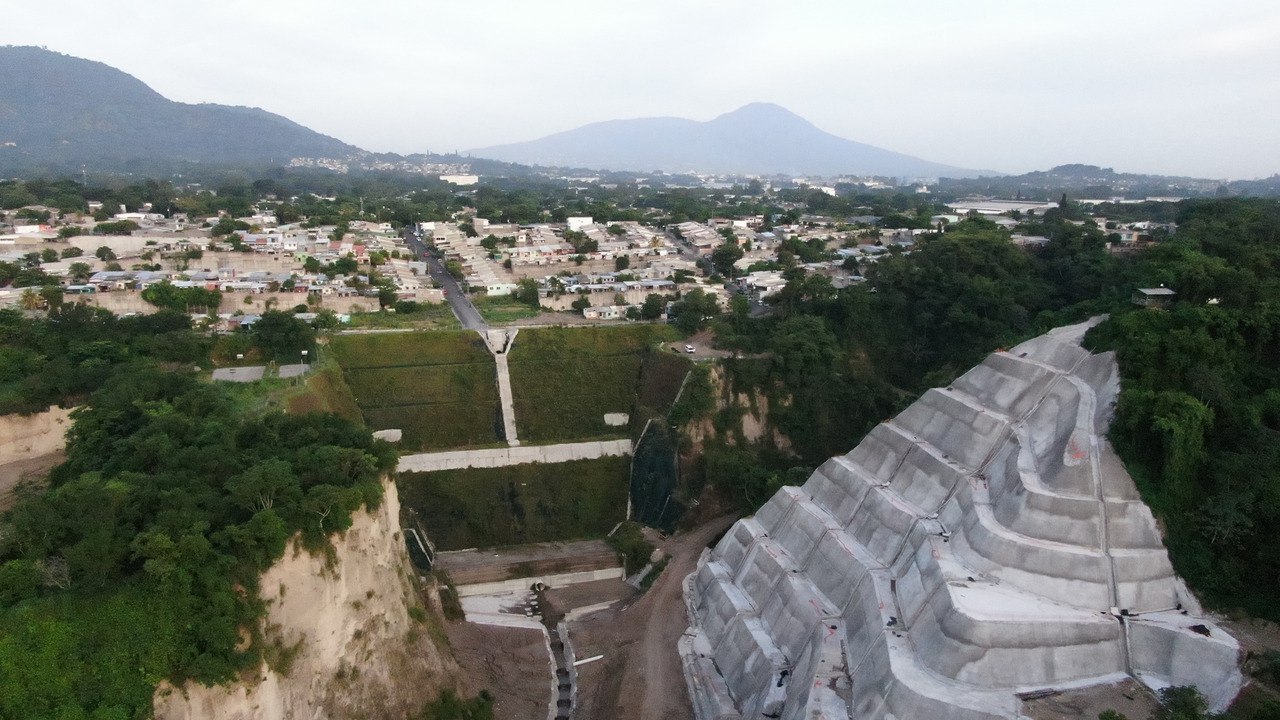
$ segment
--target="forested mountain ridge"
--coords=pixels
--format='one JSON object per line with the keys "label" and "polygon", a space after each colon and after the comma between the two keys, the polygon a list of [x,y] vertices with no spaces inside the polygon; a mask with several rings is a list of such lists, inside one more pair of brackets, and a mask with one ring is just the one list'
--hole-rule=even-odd
{"label": "forested mountain ridge", "polygon": [[286,118],[261,109],[211,104],[185,104],[168,100],[136,78],[104,64],[32,47],[0,47],[0,162],[0,171],[31,167],[79,171],[82,164],[97,172],[105,169],[124,170],[160,163],[193,163],[260,166],[285,165],[293,157],[344,158],[364,151],[306,128]]}
{"label": "forested mountain ridge", "polygon": [[947,194],[1055,200],[1065,193],[1074,198],[1088,198],[1106,200],[1117,197],[1138,200],[1150,197],[1181,198],[1240,196],[1274,197],[1280,194],[1280,174],[1253,180],[1230,180],[1158,175],[1116,171],[1110,168],[1079,164],[1066,164],[1042,171],[1031,171],[1023,174],[964,179],[945,178],[934,189]]}

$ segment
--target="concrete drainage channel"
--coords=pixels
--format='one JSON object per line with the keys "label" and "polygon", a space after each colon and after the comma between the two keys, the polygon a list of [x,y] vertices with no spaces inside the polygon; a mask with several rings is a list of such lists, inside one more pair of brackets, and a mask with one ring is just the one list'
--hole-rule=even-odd
{"label": "concrete drainage channel", "polygon": [[555,680],[554,705],[548,717],[557,720],[570,720],[576,698],[576,680],[575,659],[563,613],[556,611],[545,598],[546,586],[540,581],[531,586],[535,596],[530,603],[531,614],[540,618],[547,632],[554,666]]}

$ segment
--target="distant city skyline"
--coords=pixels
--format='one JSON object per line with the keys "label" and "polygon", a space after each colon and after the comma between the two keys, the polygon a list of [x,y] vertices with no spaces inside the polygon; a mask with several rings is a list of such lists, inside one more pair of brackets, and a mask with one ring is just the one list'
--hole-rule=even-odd
{"label": "distant city skyline", "polygon": [[440,2],[307,2],[54,0],[10,8],[0,32],[0,44],[34,45],[118,67],[173,100],[259,106],[373,152],[449,152],[532,139],[602,120],[662,116],[707,120],[753,101],[776,102],[838,136],[946,164],[1018,173],[1068,163],[1094,164],[1122,171],[1220,178],[1253,178],[1280,173],[1280,6],[1257,1],[1104,3],[1094,0],[1054,4],[931,0],[889,7],[825,0],[786,4],[747,0],[626,0],[605,4],[577,0]]}

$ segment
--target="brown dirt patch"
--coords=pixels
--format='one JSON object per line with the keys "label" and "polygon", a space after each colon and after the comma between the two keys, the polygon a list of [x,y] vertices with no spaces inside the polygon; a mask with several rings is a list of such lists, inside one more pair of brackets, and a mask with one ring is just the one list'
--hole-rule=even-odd
{"label": "brown dirt patch", "polygon": [[567,587],[550,589],[545,592],[545,597],[549,604],[561,612],[567,613],[575,609],[607,602],[632,600],[639,593],[622,579],[610,579],[576,584]]}
{"label": "brown dirt patch", "polygon": [[1075,720],[1080,719],[1095,720],[1103,711],[1114,710],[1134,720],[1148,717],[1157,705],[1155,697],[1150,690],[1135,680],[1129,679],[1119,683],[1067,691],[1050,697],[1024,701],[1023,712],[1034,720]]}
{"label": "brown dirt patch", "polygon": [[485,689],[495,697],[494,716],[496,720],[527,720],[546,717],[551,699],[551,674],[544,637],[539,630],[487,626],[464,622],[454,622],[446,625],[446,632],[461,670],[460,681],[463,696],[470,697]]}
{"label": "brown dirt patch", "polygon": [[543,543],[508,547],[440,552],[437,559],[438,567],[447,572],[455,586],[500,581],[513,578],[604,569],[619,566],[618,554],[601,540]]}
{"label": "brown dirt patch", "polygon": [[0,464],[0,512],[9,509],[15,500],[15,491],[20,484],[29,483],[34,485],[43,484],[50,470],[65,460],[65,452],[60,451],[31,458]]}

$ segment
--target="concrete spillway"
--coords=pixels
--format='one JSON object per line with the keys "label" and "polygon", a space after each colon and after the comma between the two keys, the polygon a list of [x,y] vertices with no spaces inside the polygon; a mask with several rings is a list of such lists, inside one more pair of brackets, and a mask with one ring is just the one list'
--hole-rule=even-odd
{"label": "concrete spillway", "polygon": [[1064,327],[989,358],[948,387],[934,389],[893,419],[876,427],[851,453],[828,460],[803,486],[783,488],[752,517],[738,521],[684,582],[691,625],[679,648],[698,719],[827,718],[978,720],[1022,717],[1021,696],[1135,677],[1154,687],[1194,684],[1219,709],[1233,699],[1241,684],[1236,640],[1204,618],[1197,602],[1173,571],[1153,517],[1105,437],[1120,381],[1112,355],[1091,355],[1078,344],[1089,324]]}

